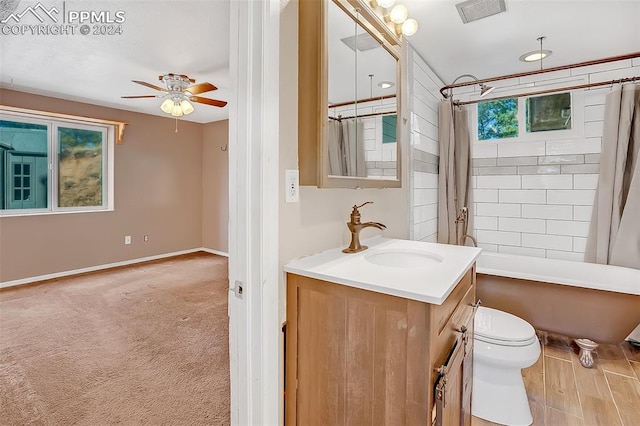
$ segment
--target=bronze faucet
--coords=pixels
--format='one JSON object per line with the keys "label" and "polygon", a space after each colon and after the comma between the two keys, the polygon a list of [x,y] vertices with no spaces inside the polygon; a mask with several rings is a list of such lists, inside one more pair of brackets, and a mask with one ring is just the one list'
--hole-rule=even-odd
{"label": "bronze faucet", "polygon": [[361,205],[354,205],[350,217],[350,222],[347,222],[347,226],[351,233],[351,241],[350,246],[342,250],[345,253],[356,253],[367,249],[367,246],[361,245],[359,238],[360,231],[364,228],[371,227],[375,227],[381,230],[387,229],[384,224],[377,222],[372,222],[360,223],[361,216],[358,209],[367,204],[371,204],[374,202],[366,202]]}

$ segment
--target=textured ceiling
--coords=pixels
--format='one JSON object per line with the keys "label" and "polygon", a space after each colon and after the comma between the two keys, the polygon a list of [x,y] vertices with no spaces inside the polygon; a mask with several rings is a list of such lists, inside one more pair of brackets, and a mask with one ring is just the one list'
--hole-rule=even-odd
{"label": "textured ceiling", "polygon": [[[74,1],[40,0],[41,4],[47,8],[56,7],[59,14],[51,13],[61,25],[63,6],[67,17],[70,11],[109,12],[111,21],[115,19],[117,11],[123,11],[125,20],[121,25],[122,34],[95,35],[93,24],[89,24],[90,34],[82,35],[78,24],[73,35],[0,34],[0,83],[3,87],[73,100],[169,117],[159,110],[161,99],[120,99],[121,95],[153,95],[160,92],[131,82],[138,79],[162,87],[158,75],[168,73],[185,74],[199,82],[209,81],[220,89],[200,96],[229,101],[231,97],[229,82],[229,0],[210,1]],[[195,111],[182,119],[204,123],[228,118],[228,106],[220,108],[195,103]],[[54,25],[52,19],[39,11],[45,23],[40,23],[35,15],[29,13],[23,16],[18,24],[12,19],[4,25]],[[14,13],[20,13],[30,5],[37,6],[37,1],[12,1],[1,3],[15,8]],[[7,11],[3,10],[2,19],[6,19]],[[95,28],[108,30],[108,26]]]}

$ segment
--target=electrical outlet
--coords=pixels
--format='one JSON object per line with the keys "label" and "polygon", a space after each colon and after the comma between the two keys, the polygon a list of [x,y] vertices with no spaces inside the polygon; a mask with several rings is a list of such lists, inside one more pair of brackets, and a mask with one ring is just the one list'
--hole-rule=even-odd
{"label": "electrical outlet", "polygon": [[149,237],[148,235],[144,235],[143,240],[144,242],[148,242],[149,241]]}
{"label": "electrical outlet", "polygon": [[299,173],[297,169],[291,170],[285,170],[285,203],[294,203],[299,202]]}
{"label": "electrical outlet", "polygon": [[127,236],[124,237],[124,243],[125,245],[129,245],[132,244],[132,237],[127,235]]}

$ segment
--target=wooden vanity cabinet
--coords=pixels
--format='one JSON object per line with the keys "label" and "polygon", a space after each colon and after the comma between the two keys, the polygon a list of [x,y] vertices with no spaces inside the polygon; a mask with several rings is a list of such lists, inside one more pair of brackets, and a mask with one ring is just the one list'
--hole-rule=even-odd
{"label": "wooden vanity cabinet", "polygon": [[466,273],[441,306],[369,291],[292,274],[287,276],[287,304],[285,400],[285,420],[287,425],[426,425],[436,423],[433,410],[436,401],[435,388],[439,367],[447,363],[443,402],[438,413],[438,423],[445,425],[470,425],[473,334],[473,306],[475,299],[475,266]]}

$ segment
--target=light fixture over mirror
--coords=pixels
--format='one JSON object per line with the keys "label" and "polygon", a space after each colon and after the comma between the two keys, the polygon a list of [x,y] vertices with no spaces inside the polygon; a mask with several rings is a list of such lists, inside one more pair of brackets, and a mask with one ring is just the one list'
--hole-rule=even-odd
{"label": "light fixture over mirror", "polygon": [[390,11],[389,16],[389,20],[394,23],[397,24],[402,24],[408,17],[408,10],[405,6],[401,5],[397,5]]}

